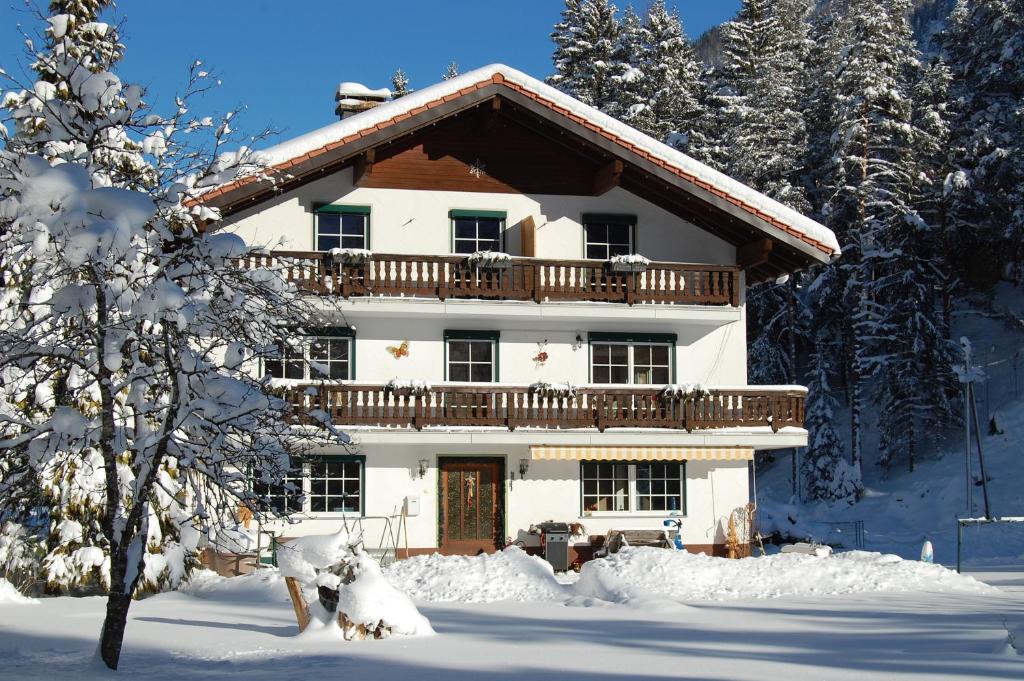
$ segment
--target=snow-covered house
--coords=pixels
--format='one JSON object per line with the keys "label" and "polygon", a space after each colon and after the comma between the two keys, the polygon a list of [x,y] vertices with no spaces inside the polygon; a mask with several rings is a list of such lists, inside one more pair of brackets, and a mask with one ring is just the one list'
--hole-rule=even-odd
{"label": "snow-covered house", "polygon": [[744,288],[838,256],[838,244],[829,229],[512,68],[493,64],[382,104],[376,91],[338,91],[340,121],[270,148],[261,154],[274,180],[246,178],[217,187],[204,196],[248,242],[270,245],[264,262],[287,263],[296,282],[332,303],[330,320],[262,370],[286,382],[294,399],[328,410],[354,443],[297,461],[293,481],[306,495],[279,497],[280,509],[300,521],[271,528],[284,537],[333,531],[342,519],[360,519],[370,540],[402,526],[398,554],[473,553],[501,548],[508,538],[537,546],[530,527],[547,519],[583,525],[573,547],[583,559],[591,553],[590,539],[613,529],[660,529],[665,517],[681,518],[682,539],[690,550],[722,553],[729,514],[749,503],[748,470],[755,450],[805,446],[803,387],[747,385]]}

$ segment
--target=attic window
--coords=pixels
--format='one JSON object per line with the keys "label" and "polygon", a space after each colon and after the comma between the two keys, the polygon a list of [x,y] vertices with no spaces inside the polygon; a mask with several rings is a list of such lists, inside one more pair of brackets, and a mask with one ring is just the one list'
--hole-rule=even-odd
{"label": "attic window", "polygon": [[346,248],[369,249],[369,216],[370,210],[368,206],[325,205],[317,208],[315,214],[315,235],[316,251],[328,251],[334,248]]}
{"label": "attic window", "polygon": [[631,215],[593,214],[584,214],[583,220],[585,243],[585,258],[590,259],[606,260],[616,255],[627,255],[636,253],[636,244],[635,235],[636,217]]}

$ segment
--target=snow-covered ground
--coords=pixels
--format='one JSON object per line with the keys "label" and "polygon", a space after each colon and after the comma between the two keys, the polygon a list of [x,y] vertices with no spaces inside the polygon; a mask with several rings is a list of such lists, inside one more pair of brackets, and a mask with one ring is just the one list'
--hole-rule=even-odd
{"label": "snow-covered ground", "polygon": [[[317,678],[400,679],[544,679],[575,680],[693,678],[722,679],[873,679],[912,678],[1024,679],[1024,659],[1008,641],[1024,639],[1024,572],[985,574],[1002,585],[997,589],[937,567],[875,554],[856,554],[826,558],[787,556],[730,561],[650,549],[628,549],[613,561],[589,563],[576,584],[560,584],[544,564],[514,551],[494,557],[428,558],[406,561],[385,572],[392,584],[410,592],[437,632],[434,636],[344,643],[296,635],[297,629],[282,577],[273,571],[229,580],[202,573],[182,591],[154,596],[133,604],[121,668],[123,677],[147,679],[313,679]],[[37,604],[0,603],[0,679],[110,678],[90,662],[103,610],[102,598],[41,598]]]}

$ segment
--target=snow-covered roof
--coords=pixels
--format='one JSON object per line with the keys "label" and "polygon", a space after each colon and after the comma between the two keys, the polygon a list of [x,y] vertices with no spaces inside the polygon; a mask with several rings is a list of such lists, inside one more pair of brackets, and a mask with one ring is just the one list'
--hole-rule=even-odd
{"label": "snow-covered roof", "polygon": [[391,99],[391,91],[387,88],[371,89],[361,83],[353,82],[343,82],[338,85],[336,94],[338,98],[372,98]]}
{"label": "snow-covered roof", "polygon": [[[273,146],[259,153],[259,161],[281,172],[308,161],[322,153],[326,153],[420,112],[492,84],[502,84],[564,115],[703,189],[710,192],[829,256],[839,256],[840,248],[834,233],[823,225],[667,145],[524,73],[502,64],[492,64],[446,80]],[[205,193],[203,202],[231,192],[256,179],[248,177],[235,180]],[[343,83],[340,87],[359,84]]]}

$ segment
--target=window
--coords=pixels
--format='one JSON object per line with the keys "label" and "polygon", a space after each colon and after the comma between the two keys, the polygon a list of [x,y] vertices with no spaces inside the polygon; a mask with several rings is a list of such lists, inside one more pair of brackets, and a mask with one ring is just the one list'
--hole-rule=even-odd
{"label": "window", "polygon": [[313,513],[323,512],[336,513],[344,512],[353,513],[362,512],[362,492],[363,460],[349,457],[313,459],[309,464],[309,511]]}
{"label": "window", "polygon": [[498,380],[497,362],[499,333],[487,331],[445,331],[445,337],[447,361],[446,378],[451,381],[480,382],[493,382]]}
{"label": "window", "polygon": [[282,378],[302,380],[342,380],[354,378],[354,340],[351,329],[322,329],[316,335],[302,336],[280,350],[277,357],[266,359],[264,364],[266,373],[275,378]]}
{"label": "window", "polygon": [[278,482],[268,483],[261,481],[256,473],[252,476],[254,493],[268,498],[275,511],[281,515],[293,513],[362,513],[364,505],[363,481],[364,477],[364,456],[323,456],[308,458],[303,464],[298,464]]}
{"label": "window", "polygon": [[450,215],[452,222],[453,246],[453,252],[461,254],[471,254],[477,251],[503,251],[503,234],[506,216],[505,212],[451,210]]}
{"label": "window", "polygon": [[591,214],[583,216],[585,243],[585,258],[605,260],[617,255],[626,255],[635,253],[635,229],[636,219],[632,216],[600,215]]}
{"label": "window", "polygon": [[626,384],[668,384],[674,380],[673,353],[676,337],[672,334],[633,335],[627,334],[591,334],[591,381],[595,383]]}
{"label": "window", "polygon": [[586,461],[581,463],[582,506],[584,514],[601,513],[621,513],[640,512],[685,514],[685,462],[598,462]]}
{"label": "window", "polygon": [[347,206],[329,205],[318,208],[315,215],[316,225],[316,250],[321,251],[328,251],[334,248],[348,248],[369,249],[369,207],[361,206]]}
{"label": "window", "polygon": [[262,475],[258,470],[252,475],[253,487],[253,492],[261,497],[265,497],[276,514],[285,515],[303,511],[303,481],[301,465],[293,465],[278,482],[266,482],[261,479]]}

